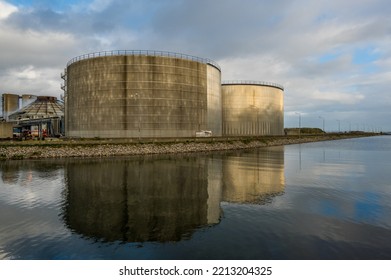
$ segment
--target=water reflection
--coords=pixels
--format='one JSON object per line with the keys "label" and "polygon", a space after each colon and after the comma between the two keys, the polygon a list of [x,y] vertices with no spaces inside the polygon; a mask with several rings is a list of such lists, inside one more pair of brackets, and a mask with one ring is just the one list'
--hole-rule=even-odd
{"label": "water reflection", "polygon": [[283,194],[285,186],[284,171],[284,146],[279,147],[272,147],[268,149],[262,149],[248,153],[244,158],[240,153],[237,155],[227,156],[224,161],[223,168],[224,183],[223,190],[223,200],[228,202],[251,203],[264,203],[269,202],[272,197]]}
{"label": "water reflection", "polygon": [[46,178],[51,176],[55,177],[59,169],[61,169],[63,165],[60,161],[54,160],[36,161],[30,160],[28,161],[0,161],[0,168],[1,180],[5,185],[18,184],[22,183],[27,185],[33,181],[35,176],[36,177]]}
{"label": "water reflection", "polygon": [[214,225],[220,222],[221,214],[220,201],[239,203],[266,203],[273,196],[284,193],[284,155],[283,146],[272,149],[259,150],[248,154],[245,161],[240,160],[240,152],[232,154],[217,154],[206,156],[188,156],[184,157],[172,156],[129,159],[97,160],[67,163],[65,173],[67,188],[64,219],[68,227],[76,232],[89,237],[110,241],[141,242],[149,241],[166,242],[190,238],[197,228]]}
{"label": "water reflection", "polygon": [[[65,219],[69,227],[85,235],[111,241],[118,240],[135,242],[152,241],[176,241],[191,234],[194,229],[201,226],[207,225],[217,221],[208,221],[208,196],[207,167],[208,161],[204,158],[193,157],[177,161],[166,158],[150,158],[135,160],[119,160],[87,162],[67,164],[66,171],[68,193]],[[211,206],[212,211],[219,208]]]}
{"label": "water reflection", "polygon": [[373,137],[369,138],[312,143],[248,151],[174,156],[161,156],[140,158],[43,160],[31,161],[0,161],[0,259],[234,259],[389,259],[391,255],[390,235],[391,229],[390,185],[391,179],[391,137]]}
{"label": "water reflection", "polygon": [[48,160],[46,161],[20,161],[0,162],[0,187],[2,187],[0,197],[0,203],[3,201],[10,205],[18,205],[22,207],[34,208],[38,205],[56,205],[62,198],[58,193],[57,186],[61,185],[64,177],[63,172],[63,165],[61,162]]}

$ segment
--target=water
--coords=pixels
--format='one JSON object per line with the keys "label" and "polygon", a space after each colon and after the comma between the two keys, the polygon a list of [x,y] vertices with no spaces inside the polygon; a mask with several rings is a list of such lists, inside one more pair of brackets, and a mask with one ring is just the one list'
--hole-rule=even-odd
{"label": "water", "polygon": [[265,148],[249,151],[221,152],[210,154],[136,157],[105,159],[85,159],[14,161],[0,162],[0,259],[293,259],[391,259],[391,161],[391,137],[384,136]]}

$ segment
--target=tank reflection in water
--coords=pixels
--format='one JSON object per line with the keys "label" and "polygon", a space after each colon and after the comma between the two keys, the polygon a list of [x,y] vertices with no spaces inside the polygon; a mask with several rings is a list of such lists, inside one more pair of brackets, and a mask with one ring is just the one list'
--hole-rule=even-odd
{"label": "tank reflection in water", "polygon": [[248,209],[261,209],[273,202],[272,198],[284,192],[284,150],[281,148],[206,154],[136,157],[108,159],[81,159],[12,161],[0,162],[0,259],[215,259],[248,258],[255,257],[253,251],[244,248],[256,248],[250,235],[259,240],[259,235],[253,235],[254,226],[262,215],[248,216]]}
{"label": "tank reflection in water", "polygon": [[154,156],[107,159],[88,159],[0,161],[0,259],[225,259],[391,259],[391,247],[389,240],[391,232],[391,172],[391,137],[385,136],[330,141],[244,151],[203,154]]}
{"label": "tank reflection in water", "polygon": [[66,164],[66,199],[64,217],[67,226],[75,232],[91,238],[107,241],[142,242],[150,241],[165,242],[189,239],[197,228],[212,226],[219,223],[222,213],[220,205],[221,201],[240,203],[264,203],[273,196],[284,193],[283,146],[274,149],[258,151],[254,156],[259,158],[246,161],[239,160],[239,154],[218,154],[208,157],[191,156],[182,158],[174,157],[148,157],[131,160],[122,159],[85,161]]}
{"label": "tank reflection in water", "polygon": [[240,152],[236,155],[226,156],[223,165],[223,200],[227,202],[240,203],[252,203],[263,204],[271,201],[273,197],[284,193],[285,184],[284,169],[284,146],[279,147],[272,147],[268,149],[261,149],[249,152]]}
{"label": "tank reflection in water", "polygon": [[65,219],[68,226],[75,231],[84,235],[110,241],[119,240],[131,242],[158,241],[177,241],[184,237],[188,237],[194,229],[211,224],[217,223],[218,219],[208,220],[208,211],[219,211],[219,205],[208,205],[208,191],[207,160],[193,157],[179,162],[168,159],[149,158],[136,160],[111,160],[69,164],[66,169],[67,185],[68,192]]}

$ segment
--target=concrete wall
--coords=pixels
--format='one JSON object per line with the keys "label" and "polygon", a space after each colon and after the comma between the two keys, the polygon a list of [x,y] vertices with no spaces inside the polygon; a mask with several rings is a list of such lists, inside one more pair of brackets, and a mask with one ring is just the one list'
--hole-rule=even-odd
{"label": "concrete wall", "polygon": [[13,125],[11,123],[1,122],[0,123],[0,138],[4,139],[5,138],[12,138],[13,136]]}
{"label": "concrete wall", "polygon": [[[211,120],[213,115],[208,115],[208,92],[216,91],[208,86],[208,82],[221,83],[219,78],[220,70],[204,63],[180,58],[145,55],[122,55],[91,58],[78,61],[70,64],[67,68],[67,82],[66,109],[65,115],[66,121],[66,135],[72,137],[108,137],[112,138],[121,137],[194,137],[196,131],[206,130],[210,127],[216,128]],[[214,78],[209,78],[208,73],[214,70],[206,71],[210,66],[215,70]]]}
{"label": "concrete wall", "polygon": [[266,135],[283,135],[284,124],[283,91],[281,88],[271,86],[252,84],[222,84],[223,115],[223,136]]}

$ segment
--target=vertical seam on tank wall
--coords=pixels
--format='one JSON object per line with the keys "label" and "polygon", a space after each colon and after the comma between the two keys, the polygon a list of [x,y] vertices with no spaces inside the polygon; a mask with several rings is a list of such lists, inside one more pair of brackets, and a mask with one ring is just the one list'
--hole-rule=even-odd
{"label": "vertical seam on tank wall", "polygon": [[126,86],[127,82],[127,72],[128,56],[124,56],[124,66],[123,81],[124,95],[125,105],[123,110],[124,110],[123,120],[124,124],[124,130],[127,131],[128,127],[127,123],[128,105],[128,91]]}

